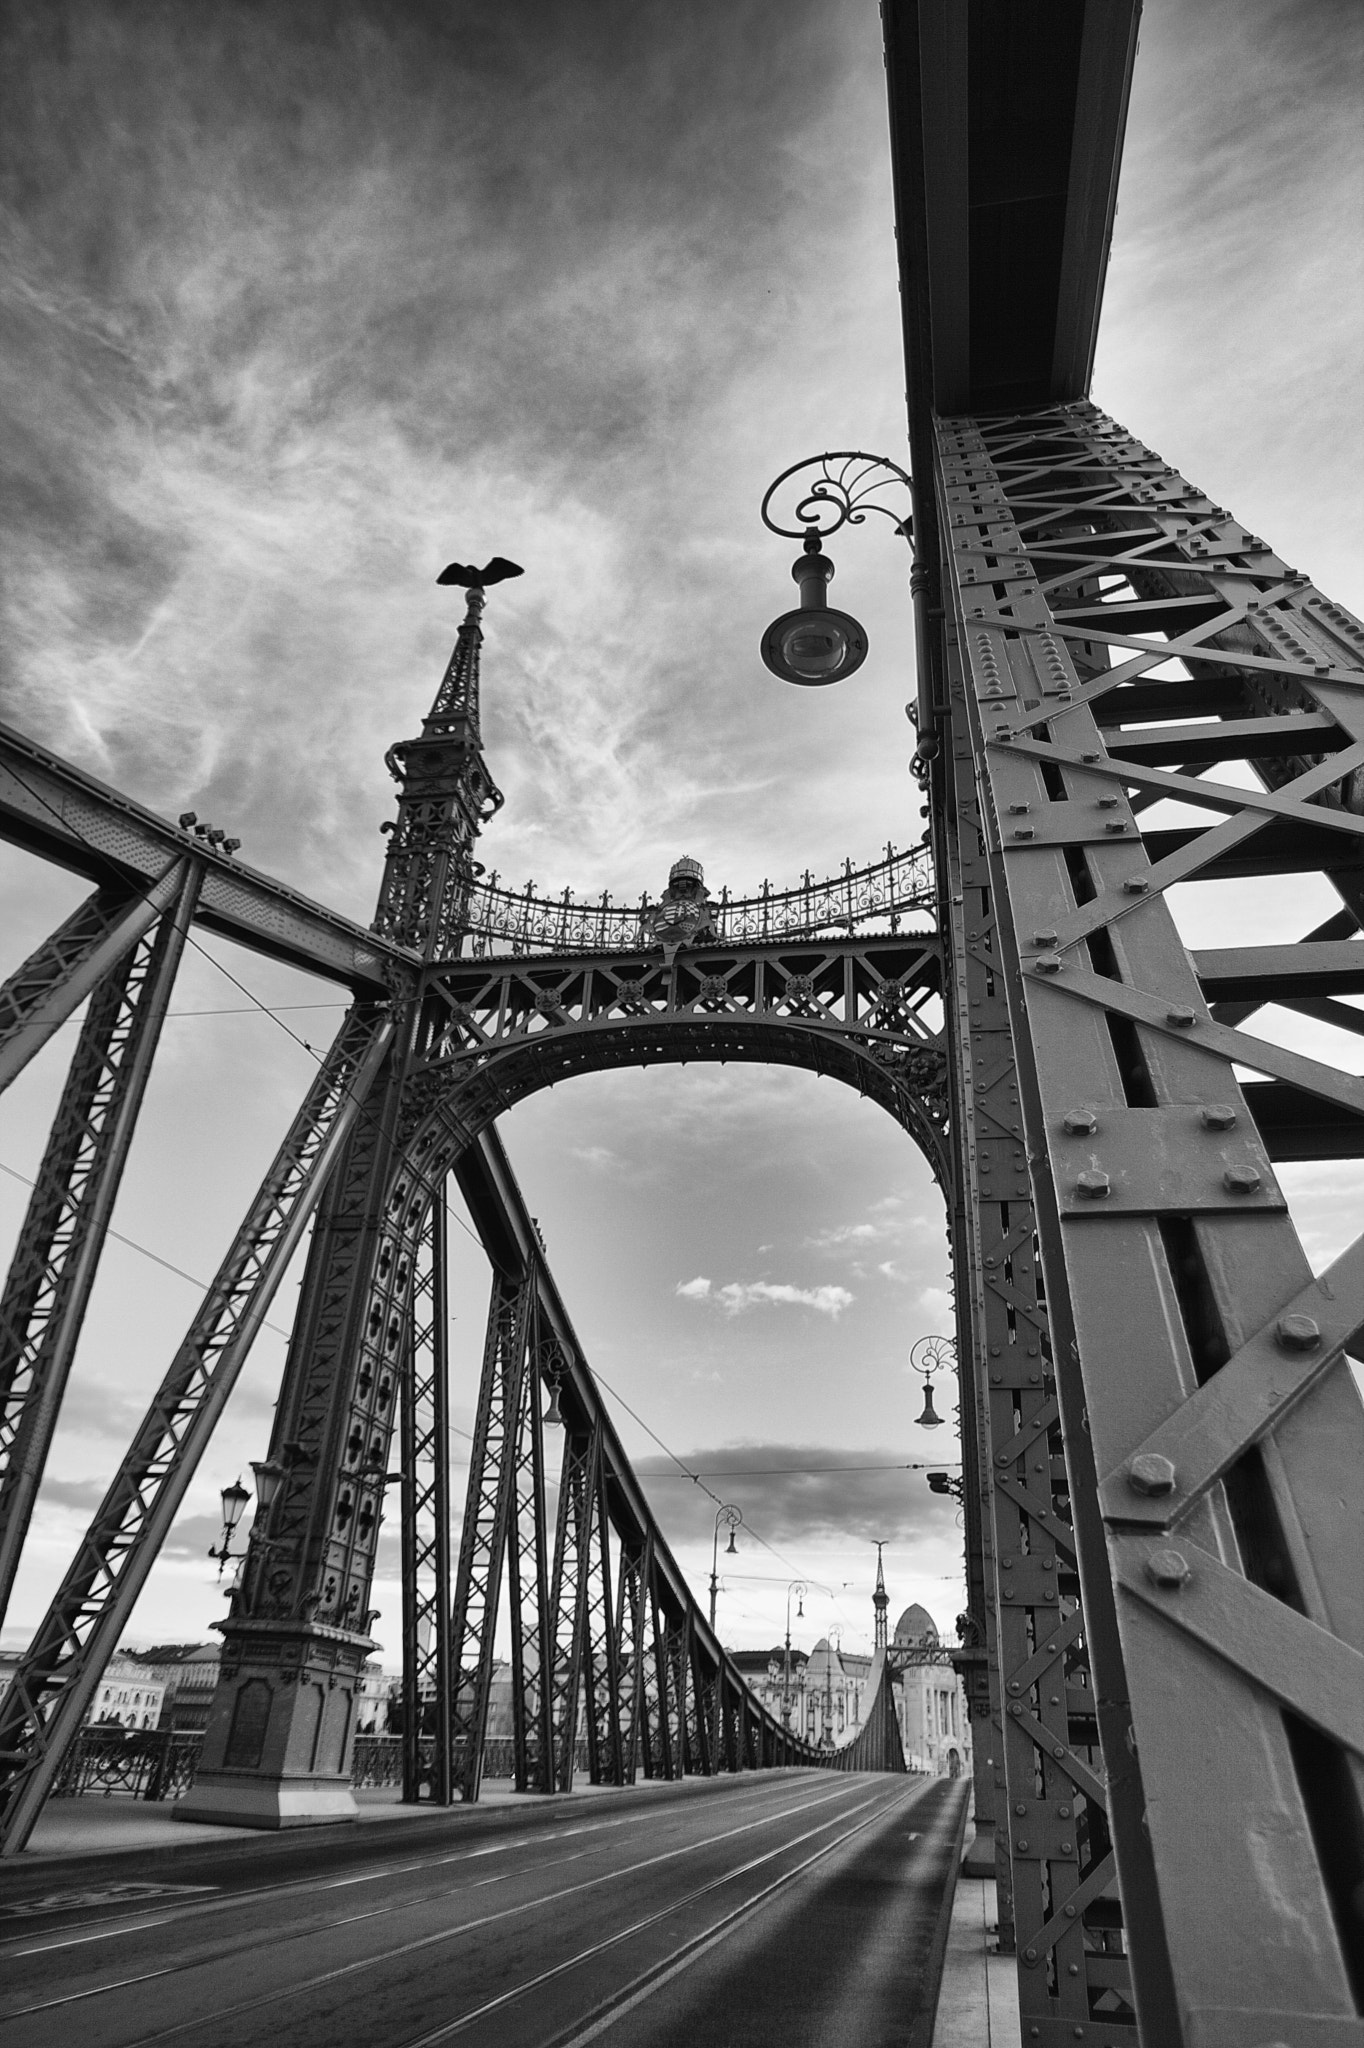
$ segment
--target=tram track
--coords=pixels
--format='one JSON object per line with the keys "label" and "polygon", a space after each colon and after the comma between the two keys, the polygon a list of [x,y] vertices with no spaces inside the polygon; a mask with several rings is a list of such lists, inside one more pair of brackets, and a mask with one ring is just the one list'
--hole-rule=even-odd
{"label": "tram track", "polygon": [[[458,1882],[411,1893],[368,1910],[322,1918],[313,1915],[273,1929],[246,1928],[222,1941],[201,1942],[191,1953],[149,1969],[107,1977],[0,2013],[4,2035],[46,2043],[67,2039],[78,2010],[87,2033],[100,2000],[160,1984],[248,1961],[254,1974],[269,1955],[301,1942],[311,1945],[338,1937],[342,1929],[397,1914],[415,1914],[505,1883],[530,1882],[531,1895],[494,1912],[463,1918],[415,1938],[286,1982],[254,1996],[231,2001],[152,2030],[94,2027],[98,2037],[131,2048],[188,2036],[394,1964],[485,1931],[662,1869],[688,1857],[714,1852],[760,1829],[781,1826],[835,1802],[841,1809],[798,1840],[837,1824],[856,1785],[846,1781],[811,1798],[781,1801],[765,1810],[762,1796],[746,1798],[735,1824],[547,1891],[538,1881],[550,1871],[614,1848],[615,1818],[445,1855],[326,1880],[260,1888],[185,1905],[175,1913],[111,1929],[107,1924],[70,1939],[67,1945],[105,1940],[114,1934],[163,1937],[171,1924],[192,1925],[235,1910],[275,1909],[301,1894],[340,1890],[422,1872],[434,1862],[472,1864],[491,1854],[523,1852],[579,1835],[593,1837],[566,1855],[477,1876],[463,1871]],[[729,1869],[685,1896],[698,1898],[736,1874]],[[657,1809],[620,1820],[648,1826],[663,1817]],[[752,1862],[755,1868],[792,1847],[786,1840]],[[41,1944],[11,1954],[37,1957],[55,1948]],[[667,1817],[679,1824],[685,1816],[667,1808]],[[683,1901],[674,1901],[664,1912],[679,1910]]]}

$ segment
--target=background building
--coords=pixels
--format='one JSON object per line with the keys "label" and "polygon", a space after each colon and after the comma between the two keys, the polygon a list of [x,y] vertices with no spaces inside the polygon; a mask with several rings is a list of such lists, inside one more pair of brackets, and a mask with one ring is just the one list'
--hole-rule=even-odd
{"label": "background building", "polygon": [[915,1603],[904,1610],[895,1626],[892,1649],[899,1667],[896,1688],[897,1715],[908,1768],[933,1774],[955,1776],[969,1774],[971,1753],[970,1727],[963,1684],[949,1663],[934,1622],[924,1607]]}

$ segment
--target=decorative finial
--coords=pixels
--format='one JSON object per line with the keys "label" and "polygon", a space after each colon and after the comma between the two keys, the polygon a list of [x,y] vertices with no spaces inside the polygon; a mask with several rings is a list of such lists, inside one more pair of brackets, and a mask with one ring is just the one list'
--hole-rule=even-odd
{"label": "decorative finial", "polygon": [[439,585],[457,585],[469,588],[484,588],[491,584],[523,574],[523,568],[505,558],[494,556],[482,570],[458,563],[450,563],[436,579]]}

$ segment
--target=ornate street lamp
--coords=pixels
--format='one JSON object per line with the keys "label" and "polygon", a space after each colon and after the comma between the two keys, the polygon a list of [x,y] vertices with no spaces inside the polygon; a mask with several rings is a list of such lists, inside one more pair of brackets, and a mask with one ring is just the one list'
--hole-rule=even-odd
{"label": "ornate street lamp", "polygon": [[[827,587],[834,574],[834,564],[823,551],[822,541],[845,525],[862,525],[869,511],[880,512],[912,545],[912,518],[881,502],[877,494],[888,488],[912,488],[910,476],[889,459],[856,451],[842,451],[804,459],[778,477],[766,492],[760,512],[765,525],[776,534],[804,541],[803,551],[791,570],[800,590],[800,608],[784,613],[767,628],[761,643],[762,658],[769,671],[799,686],[816,687],[839,682],[860,667],[868,650],[867,634],[855,617],[827,605]],[[773,502],[788,484],[796,502],[786,515],[794,525],[772,515]]]}
{"label": "ornate street lamp", "polygon": [[909,1364],[914,1371],[924,1376],[925,1382],[923,1411],[917,1420],[919,1426],[930,1428],[941,1426],[944,1419],[936,1412],[933,1402],[933,1373],[950,1371],[955,1365],[955,1347],[952,1339],[942,1336],[929,1336],[917,1340],[910,1353]]}
{"label": "ornate street lamp", "polygon": [[793,1593],[797,1596],[797,1618],[803,1618],[803,1596],[808,1587],[802,1581],[792,1581],[787,1588],[782,1712],[784,1725],[789,1731],[792,1708],[790,1684],[791,1617],[791,1597]]}
{"label": "ornate street lamp", "polygon": [[729,1534],[725,1555],[738,1555],[734,1532],[743,1521],[742,1510],[730,1504],[722,1504],[716,1512],[714,1528],[712,1568],[709,1587],[709,1619],[712,1632],[715,1626],[718,1583],[718,1542],[719,1530],[722,1524],[727,1527]]}
{"label": "ornate street lamp", "polygon": [[240,1478],[221,1490],[221,1498],[223,1526],[218,1548],[210,1547],[207,1554],[218,1563],[218,1576],[221,1581],[226,1564],[230,1562],[239,1563],[246,1553],[232,1550],[232,1540],[247,1502],[250,1498],[250,1491],[243,1486]]}

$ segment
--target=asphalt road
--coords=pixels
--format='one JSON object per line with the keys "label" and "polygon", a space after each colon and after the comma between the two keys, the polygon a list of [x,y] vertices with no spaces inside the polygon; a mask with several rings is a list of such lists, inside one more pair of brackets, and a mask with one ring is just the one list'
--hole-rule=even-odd
{"label": "asphalt road", "polygon": [[579,1814],[568,1801],[519,1811],[497,1830],[475,1833],[436,1819],[396,1840],[379,1827],[289,1843],[287,1855],[188,1860],[143,1875],[163,1888],[131,1901],[94,1877],[62,1897],[52,1889],[0,1910],[0,2048],[125,2048],[162,2041],[190,2048],[430,2048],[455,2040],[475,2048],[694,2048],[928,2048],[944,1884],[954,1854],[965,1787],[942,1780],[784,1773],[690,1785],[682,1796],[614,1801]]}

